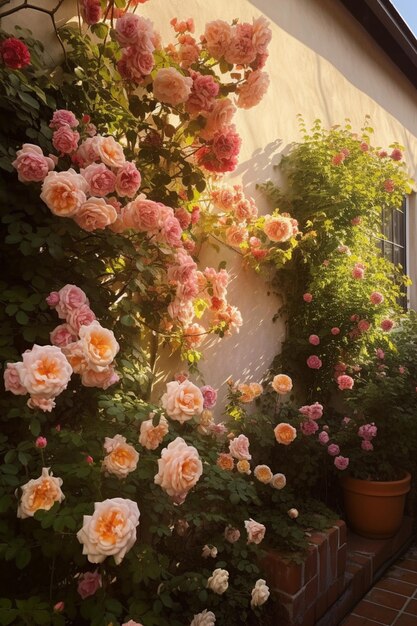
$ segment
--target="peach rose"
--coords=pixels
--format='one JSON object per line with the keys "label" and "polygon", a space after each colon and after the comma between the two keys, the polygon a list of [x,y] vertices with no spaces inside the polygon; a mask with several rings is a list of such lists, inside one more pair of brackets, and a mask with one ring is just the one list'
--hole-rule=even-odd
{"label": "peach rose", "polygon": [[123,166],[125,162],[125,158],[122,146],[111,136],[105,137],[99,136],[94,139],[96,139],[95,146],[98,156],[102,162],[109,167],[115,168],[119,168]]}
{"label": "peach rose", "polygon": [[237,247],[245,241],[248,237],[247,231],[244,226],[232,225],[227,229],[225,233],[226,241],[229,245],[233,247]]}
{"label": "peach rose", "polygon": [[249,385],[253,399],[260,396],[262,394],[263,390],[263,388],[261,384],[257,383],[250,383]]}
{"label": "peach rose", "polygon": [[237,390],[240,392],[241,396],[239,397],[239,401],[245,403],[253,402],[251,401],[255,398],[253,391],[253,390],[250,384],[247,384],[243,383],[239,385],[238,384]]}
{"label": "peach rose", "polygon": [[141,183],[141,174],[137,169],[135,164],[131,162],[127,162],[117,171],[116,184],[116,191],[119,196],[132,198],[137,192]]}
{"label": "peach rose", "polygon": [[134,228],[139,231],[151,234],[155,234],[158,230],[160,226],[161,214],[161,208],[159,204],[151,200],[148,200],[144,194],[140,194],[136,199],[125,206],[122,211],[122,216],[123,222],[126,228]]}
{"label": "peach rose", "polygon": [[176,68],[171,67],[169,68],[163,68],[158,71],[153,82],[153,87],[154,97],[158,100],[172,105],[176,105],[185,102],[190,95],[193,84],[192,78],[183,76]]}
{"label": "peach rose", "polygon": [[272,481],[273,475],[271,469],[266,465],[259,465],[255,467],[254,471],[254,475],[256,479],[264,484],[268,484]]}
{"label": "peach rose", "polygon": [[225,539],[230,543],[234,543],[239,540],[240,536],[240,531],[232,526],[228,525],[225,529],[224,534]]}
{"label": "peach rose", "polygon": [[168,422],[164,416],[160,416],[159,424],[155,426],[153,424],[153,416],[151,413],[150,419],[146,420],[141,423],[139,441],[142,446],[149,450],[154,450],[158,447],[169,430]]}
{"label": "peach rose", "polygon": [[199,415],[203,411],[204,403],[204,398],[199,388],[188,380],[186,380],[181,383],[174,381],[167,383],[167,392],[162,396],[161,401],[162,405],[166,412],[172,419],[180,422],[181,424],[189,420],[195,415]]}
{"label": "peach rose", "polygon": [[247,541],[248,545],[250,543],[259,544],[263,539],[265,535],[266,529],[264,525],[257,522],[251,518],[244,522],[248,537]]}
{"label": "peach rose", "polygon": [[88,369],[87,364],[81,373],[81,382],[83,386],[88,387],[96,387],[105,390],[112,385],[119,381],[119,376],[111,365],[107,367],[100,371],[96,371],[93,369]]}
{"label": "peach rose", "polygon": [[39,182],[44,180],[50,170],[54,169],[55,165],[54,161],[49,157],[45,157],[40,147],[32,144],[25,143],[20,150],[17,151],[16,158],[12,163],[13,167],[17,170],[19,181],[24,183],[29,182]]}
{"label": "peach rose", "polygon": [[57,346],[40,346],[35,344],[32,349],[25,352],[22,356],[22,361],[23,365],[19,369],[19,375],[22,386],[26,388],[30,396],[55,397],[61,393],[67,386],[72,374],[72,370],[71,366],[62,352]]}
{"label": "peach rose", "polygon": [[27,390],[21,383],[19,371],[23,365],[22,361],[17,363],[8,363],[4,372],[4,378],[5,390],[9,391],[15,395],[25,395],[29,392]]}
{"label": "peach rose", "polygon": [[279,242],[283,242],[288,241],[292,237],[293,233],[293,225],[290,218],[281,216],[274,217],[269,215],[265,216],[264,232],[271,241]]}
{"label": "peach rose", "polygon": [[278,394],[283,395],[288,394],[291,390],[293,385],[290,377],[284,374],[277,374],[273,379],[271,384],[273,388]]}
{"label": "peach rose", "polygon": [[106,202],[107,201],[103,198],[90,197],[86,202],[84,202],[73,217],[76,223],[83,229],[88,232],[92,232],[98,229],[103,229],[117,220],[117,213],[114,207]]}
{"label": "peach rose", "polygon": [[105,437],[104,448],[108,454],[105,457],[102,464],[102,470],[110,474],[114,474],[119,478],[126,478],[127,475],[136,469],[139,458],[139,454],[132,445],[126,443],[126,438],[120,435],[117,435],[112,438]]}
{"label": "peach rose", "polygon": [[112,331],[102,327],[98,321],[94,321],[90,325],[81,327],[79,332],[80,340],[80,344],[87,360],[89,368],[99,372],[108,367],[112,362],[119,350],[119,345],[116,340]]}
{"label": "peach rose", "polygon": [[62,482],[62,478],[55,478],[49,472],[50,468],[42,468],[42,475],[37,479],[31,479],[21,487],[22,493],[17,512],[17,517],[22,519],[33,516],[37,510],[50,510],[56,502],[61,502],[65,497],[61,489]]}
{"label": "peach rose", "polygon": [[233,457],[229,454],[224,453],[220,453],[215,464],[223,470],[228,471],[232,471],[234,467],[234,461]]}
{"label": "peach rose", "polygon": [[181,437],[178,437],[162,450],[161,457],[158,461],[158,473],[154,479],[155,484],[160,485],[171,497],[185,497],[190,489],[197,483],[203,471],[202,464],[197,450],[192,446],[188,446]]}
{"label": "peach rose", "polygon": [[230,441],[229,447],[229,451],[231,455],[235,458],[239,460],[250,460],[252,457],[249,451],[249,440],[245,435],[241,434]]}
{"label": "peach rose", "polygon": [[53,214],[59,217],[71,217],[75,215],[86,200],[86,194],[88,189],[88,185],[85,179],[81,175],[76,173],[71,167],[68,171],[60,172],[50,171],[44,180],[42,187],[42,192],[40,196]]}
{"label": "peach rose", "polygon": [[206,609],[198,614],[194,615],[193,619],[190,624],[190,626],[215,626],[216,618],[213,612]]}
{"label": "peach rose", "polygon": [[109,556],[113,556],[116,564],[120,564],[125,555],[132,547],[136,540],[136,528],[139,523],[140,512],[136,503],[129,499],[115,498],[95,503],[93,515],[85,515],[83,519],[83,525],[76,535],[83,548],[83,554],[87,556],[89,563],[101,563]]}
{"label": "peach rose", "polygon": [[297,431],[294,427],[287,423],[279,423],[274,430],[275,437],[277,442],[284,445],[288,445],[295,439],[297,435]]}
{"label": "peach rose", "polygon": [[206,42],[206,46],[209,53],[214,59],[219,59],[224,56],[231,43],[232,37],[232,28],[228,23],[222,20],[215,20],[206,24],[204,35],[204,38]]}
{"label": "peach rose", "polygon": [[286,478],[284,474],[280,473],[275,473],[277,474],[274,474],[270,483],[272,487],[279,490],[285,487],[286,485]]}
{"label": "peach rose", "polygon": [[261,101],[269,86],[270,82],[268,74],[259,70],[251,72],[246,80],[238,89],[237,93],[238,97],[237,102],[237,106],[244,109],[249,109],[256,105]]}
{"label": "peach rose", "polygon": [[246,459],[242,459],[237,462],[236,467],[238,472],[242,474],[246,474],[249,475],[251,474],[250,463]]}
{"label": "peach rose", "polygon": [[62,347],[61,349],[71,366],[75,374],[81,374],[88,369],[88,362],[81,343],[80,341],[77,341]]}
{"label": "peach rose", "polygon": [[35,396],[31,396],[27,402],[27,406],[32,409],[37,409],[41,410],[45,412],[51,412],[55,408],[56,404],[53,399],[53,398],[37,395]]}
{"label": "peach rose", "polygon": [[267,51],[267,47],[271,40],[272,36],[272,32],[269,26],[269,22],[263,15],[257,18],[253,18],[252,38],[252,42],[256,50],[257,54],[265,54]]}
{"label": "peach rose", "polygon": [[206,126],[200,131],[200,135],[204,140],[209,140],[213,138],[216,132],[220,131],[227,127],[231,124],[233,116],[237,109],[229,98],[223,98],[215,101],[215,102],[210,112],[203,114],[206,118]]}

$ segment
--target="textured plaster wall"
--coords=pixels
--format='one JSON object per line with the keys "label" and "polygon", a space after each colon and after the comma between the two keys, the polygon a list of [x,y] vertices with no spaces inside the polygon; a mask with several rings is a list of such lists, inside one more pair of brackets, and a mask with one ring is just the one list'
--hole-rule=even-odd
{"label": "textured plaster wall", "polygon": [[[263,13],[271,22],[273,34],[267,66],[271,79],[269,92],[260,105],[250,111],[237,111],[236,123],[243,140],[239,166],[230,178],[231,182],[242,182],[248,192],[257,199],[261,210],[268,210],[265,201],[255,188],[255,184],[278,176],[272,167],[299,137],[296,114],[300,112],[308,123],[319,117],[327,127],[350,118],[354,129],[361,129],[366,113],[371,116],[371,124],[375,129],[374,144],[385,146],[396,140],[405,146],[410,175],[417,177],[417,122],[416,91],[385,53],[337,0],[210,0],[151,0],[139,8],[142,13],[153,20],[165,41],[173,37],[168,22],[174,16],[181,18],[194,17],[197,33],[203,32],[205,22],[215,19],[251,21],[252,17]],[[205,352],[206,357],[201,367],[207,383],[220,388],[227,378],[260,380],[273,357],[279,350],[284,334],[283,324],[270,321],[280,304],[277,296],[268,294],[268,287],[262,278],[242,266],[237,255],[225,248],[218,253],[208,249],[203,254],[202,265],[212,263],[216,265],[225,258],[234,277],[230,290],[230,301],[241,309],[245,322],[239,334],[212,344]],[[417,281],[417,234],[416,203],[414,195],[411,199],[409,221],[410,234],[409,274]],[[57,54],[47,19],[32,12],[29,24],[47,43],[52,55]],[[68,0],[63,7],[62,19],[71,14],[72,0]],[[414,285],[410,290],[412,306],[417,307],[417,290]],[[177,363],[163,355],[164,364],[177,370]],[[23,13],[13,20],[23,23]],[[1,27],[8,28],[10,23],[4,20]]]}

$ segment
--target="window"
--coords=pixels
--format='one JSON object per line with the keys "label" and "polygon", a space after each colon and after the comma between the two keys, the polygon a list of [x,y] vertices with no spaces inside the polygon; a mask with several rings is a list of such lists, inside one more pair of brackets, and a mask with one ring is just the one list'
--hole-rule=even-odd
{"label": "window", "polygon": [[[397,208],[383,209],[382,216],[382,232],[386,239],[382,239],[380,243],[381,252],[384,257],[396,265],[402,265],[403,273],[407,273],[406,227],[407,213],[407,201],[405,197],[401,208]],[[403,287],[403,294],[399,303],[406,309],[407,307],[407,294],[406,287]]]}

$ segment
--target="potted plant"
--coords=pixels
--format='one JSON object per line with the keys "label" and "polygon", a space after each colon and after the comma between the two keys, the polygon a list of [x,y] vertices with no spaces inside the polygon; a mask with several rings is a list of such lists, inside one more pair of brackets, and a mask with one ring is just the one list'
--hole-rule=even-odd
{"label": "potted plant", "polygon": [[394,535],[401,523],[406,496],[410,489],[411,473],[415,452],[417,425],[416,417],[417,403],[416,383],[417,379],[417,313],[412,312],[402,317],[391,333],[387,350],[377,346],[372,347],[373,353],[362,366],[356,377],[354,387],[348,393],[347,404],[350,410],[350,415],[329,421],[329,430],[318,437],[326,445],[329,456],[334,455],[334,466],[342,473],[341,482],[344,492],[346,514],[353,529],[360,534],[372,538],[382,538]]}

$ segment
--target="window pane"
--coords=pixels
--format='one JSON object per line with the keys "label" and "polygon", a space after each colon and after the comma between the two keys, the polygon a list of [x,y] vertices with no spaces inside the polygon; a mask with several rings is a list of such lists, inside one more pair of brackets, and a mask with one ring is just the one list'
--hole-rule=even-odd
{"label": "window pane", "polygon": [[392,241],[393,239],[393,223],[392,225],[393,217],[393,210],[391,209],[387,209],[383,211],[383,233],[388,240]]}
{"label": "window pane", "polygon": [[400,264],[405,271],[405,252],[404,248],[398,246],[394,246],[394,262],[396,265]]}
{"label": "window pane", "polygon": [[405,222],[405,216],[403,212],[399,210],[393,210],[393,241],[403,246],[404,244],[404,236],[405,228],[404,230]]}
{"label": "window pane", "polygon": [[394,262],[394,248],[393,244],[387,241],[384,241],[384,257],[388,260],[392,262]]}

